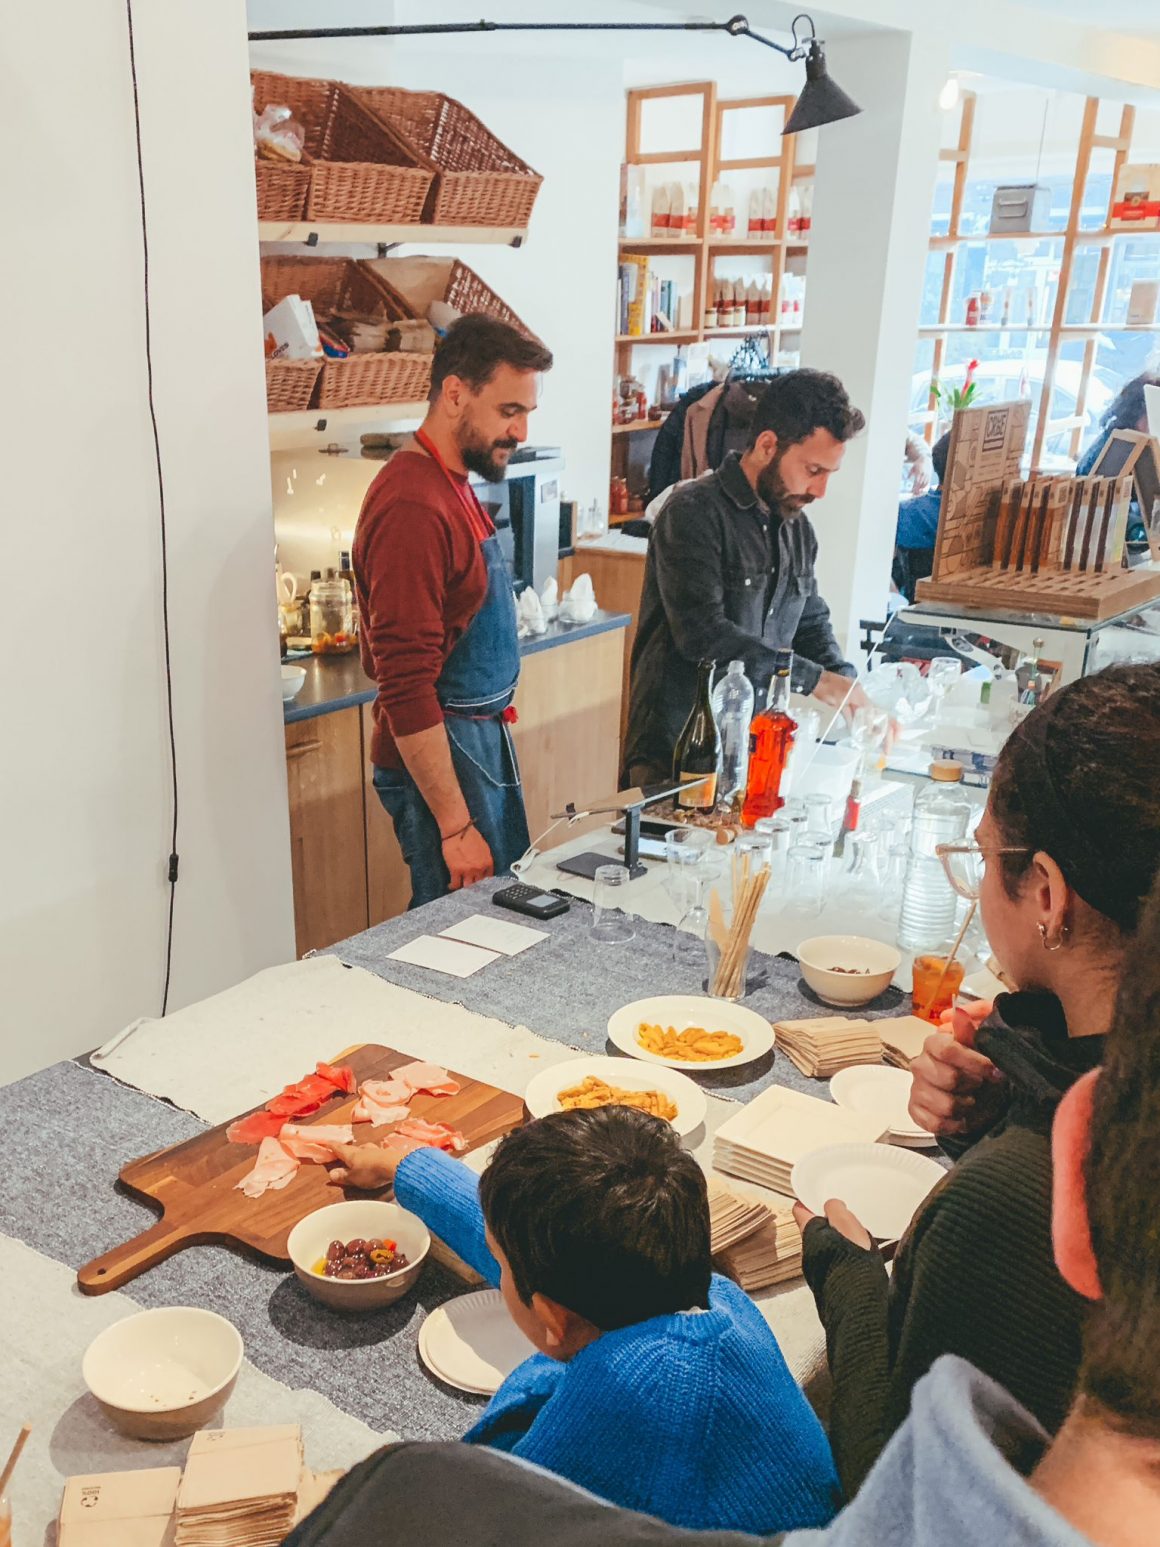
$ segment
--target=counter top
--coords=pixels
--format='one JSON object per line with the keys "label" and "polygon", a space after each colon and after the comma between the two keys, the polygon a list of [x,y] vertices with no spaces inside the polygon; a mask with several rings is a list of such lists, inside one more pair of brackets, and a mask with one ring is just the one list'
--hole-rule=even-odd
{"label": "counter top", "polygon": [[[359,655],[356,651],[344,656],[315,657],[289,662],[305,667],[306,679],[296,699],[284,704],[284,723],[289,724],[339,710],[357,707],[376,698],[376,685],[363,671]],[[543,636],[520,640],[520,656],[526,656],[610,631],[627,627],[631,620],[628,614],[607,612],[600,608],[588,623],[573,625],[552,622]]]}

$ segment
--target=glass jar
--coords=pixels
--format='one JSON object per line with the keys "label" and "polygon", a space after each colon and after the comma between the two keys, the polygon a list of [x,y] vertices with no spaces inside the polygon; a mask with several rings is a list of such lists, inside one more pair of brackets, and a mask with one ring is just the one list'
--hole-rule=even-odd
{"label": "glass jar", "polygon": [[356,644],[353,616],[353,598],[350,585],[331,568],[326,570],[324,577],[312,583],[309,600],[311,647],[314,654],[347,653],[353,650]]}

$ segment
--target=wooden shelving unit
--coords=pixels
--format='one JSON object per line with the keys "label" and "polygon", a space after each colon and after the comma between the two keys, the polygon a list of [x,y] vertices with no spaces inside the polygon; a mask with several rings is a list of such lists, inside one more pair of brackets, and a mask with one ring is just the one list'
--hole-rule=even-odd
{"label": "wooden shelving unit", "polygon": [[[696,234],[680,237],[636,237],[620,239],[618,254],[643,254],[660,257],[691,256],[694,268],[692,292],[695,327],[689,330],[614,336],[614,379],[631,371],[633,349],[663,346],[672,349],[679,345],[761,334],[767,338],[771,360],[776,360],[782,335],[800,335],[800,324],[781,327],[779,314],[780,296],[788,257],[807,254],[808,242],[788,240],[786,231],[790,189],[793,181],[813,179],[813,165],[795,165],[793,138],[776,140],[768,155],[724,160],[720,153],[724,116],[729,112],[755,108],[780,110],[783,124],[792,109],[794,98],[778,96],[718,100],[715,82],[701,82],[628,91],[625,160],[631,166],[697,163],[699,186]],[[771,267],[773,316],[769,325],[734,328],[704,328],[703,322],[717,259],[768,256]],[[709,228],[710,191],[723,174],[742,170],[764,170],[777,176],[777,234],[764,238],[713,236]],[[644,152],[641,141],[642,109],[648,100],[691,97],[700,99],[700,136],[698,145],[662,152]],[[634,437],[642,431],[659,429],[659,423],[613,426],[613,475],[626,476],[630,461],[629,446],[638,458],[643,444]],[[631,439],[624,437],[624,430],[635,432]]]}
{"label": "wooden shelving unit", "polygon": [[349,407],[337,410],[324,408],[268,414],[270,450],[287,450],[301,448],[322,449],[332,443],[349,443],[363,433],[386,432],[420,424],[428,409],[427,401],[419,402]]}
{"label": "wooden shelving unit", "polygon": [[[1112,151],[1114,158],[1111,181],[1113,194],[1121,168],[1130,156],[1136,110],[1128,104],[1121,109],[1118,134],[1110,135],[1096,133],[1100,99],[1086,99],[1075,164],[1067,226],[1057,231],[964,233],[960,226],[970,163],[977,97],[970,92],[963,94],[957,146],[940,152],[940,159],[954,165],[949,232],[929,238],[929,251],[942,255],[943,265],[938,324],[918,328],[919,338],[934,338],[931,379],[941,378],[946,361],[947,339],[956,335],[1045,334],[1047,346],[1031,461],[1038,465],[1048,436],[1071,430],[1069,450],[1074,459],[1080,454],[1086,421],[1086,408],[1100,334],[1160,332],[1160,323],[1136,325],[1101,320],[1107,298],[1112,244],[1119,238],[1160,237],[1160,233],[1081,229],[1080,218],[1094,150]],[[973,327],[951,320],[956,267],[966,246],[992,241],[1049,242],[1060,243],[1059,274],[1051,317],[1041,323],[1002,324],[993,321]],[[1074,415],[1052,419],[1053,380],[1063,339],[1086,339]],[[1066,323],[1076,254],[1084,246],[1102,247],[1089,317],[1084,323]],[[933,440],[939,417],[932,393],[923,420],[926,437]]]}

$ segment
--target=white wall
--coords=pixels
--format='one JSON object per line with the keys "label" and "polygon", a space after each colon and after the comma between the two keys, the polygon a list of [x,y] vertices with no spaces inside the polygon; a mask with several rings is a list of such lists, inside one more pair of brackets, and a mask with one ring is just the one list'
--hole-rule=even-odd
{"label": "white wall", "polygon": [[[90,1048],[136,1016],[157,1014],[161,992],[170,808],[161,644],[159,525],[143,367],[141,253],[124,5],[103,0],[87,5],[9,7],[0,77],[0,115],[7,144],[20,146],[0,171],[8,227],[2,255],[6,334],[5,411],[4,758],[0,781],[0,1080]],[[261,356],[244,10],[240,0],[203,0],[193,8],[135,4],[151,248],[156,397],[167,484],[181,826],[172,1009],[293,954],[287,820],[272,576],[272,531]]]}

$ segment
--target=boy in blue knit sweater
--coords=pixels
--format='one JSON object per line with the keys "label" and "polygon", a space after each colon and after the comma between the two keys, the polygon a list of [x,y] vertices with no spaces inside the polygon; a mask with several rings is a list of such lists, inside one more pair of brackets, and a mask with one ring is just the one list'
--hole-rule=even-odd
{"label": "boy in blue knit sweater", "polygon": [[827,1439],[786,1365],[772,1332],[752,1301],[732,1282],[712,1272],[705,1176],[667,1124],[630,1108],[611,1107],[554,1114],[517,1130],[500,1144],[479,1182],[468,1168],[437,1150],[359,1146],[344,1150],[334,1182],[365,1189],[395,1184],[395,1197],[502,1293],[511,1317],[538,1351],[509,1375],[465,1440],[513,1453],[559,1474],[611,1501],[685,1527],[771,1532],[826,1524],[840,1505],[838,1483]]}

